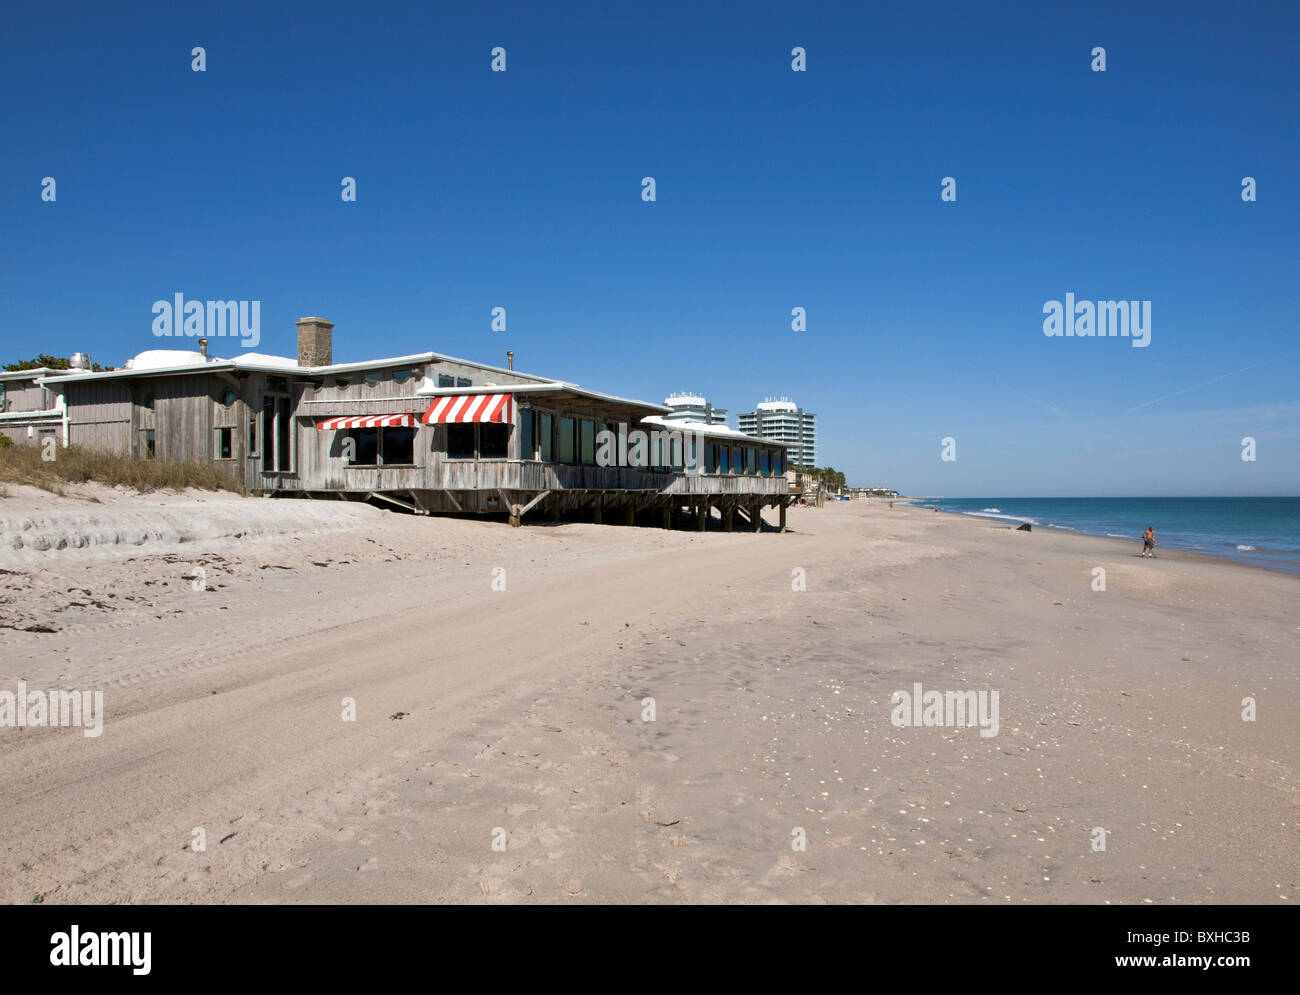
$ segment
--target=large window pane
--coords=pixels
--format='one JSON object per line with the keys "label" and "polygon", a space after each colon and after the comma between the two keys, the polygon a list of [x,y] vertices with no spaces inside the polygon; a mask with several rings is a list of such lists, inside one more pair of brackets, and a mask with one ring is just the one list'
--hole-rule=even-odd
{"label": "large window pane", "polygon": [[580,448],[581,462],[585,465],[595,465],[595,423],[590,420],[583,420],[580,424]]}
{"label": "large window pane", "polygon": [[447,425],[447,454],[449,458],[458,459],[472,459],[475,455],[475,433],[476,425],[472,423],[454,423]]}
{"label": "large window pane", "polygon": [[403,427],[389,427],[381,430],[382,456],[382,462],[386,465],[414,464],[414,449],[415,429]]}
{"label": "large window pane", "polygon": [[719,456],[718,472],[723,474],[730,473],[730,447],[726,446],[718,446]]}
{"label": "large window pane", "polygon": [[484,459],[506,458],[508,454],[508,448],[510,425],[498,423],[482,423],[480,427],[480,457]]}
{"label": "large window pane", "polygon": [[264,396],[261,414],[262,420],[262,469],[266,472],[274,471],[275,427],[274,398]]}
{"label": "large window pane", "polygon": [[279,471],[286,472],[292,470],[292,458],[291,435],[292,423],[289,412],[290,404],[289,398],[280,396],[277,400],[277,463]]}
{"label": "large window pane", "polygon": [[558,461],[562,463],[575,463],[575,419],[570,417],[560,417],[559,422],[558,457]]}
{"label": "large window pane", "polygon": [[520,410],[520,447],[519,458],[523,460],[534,460],[535,446],[534,412],[530,409],[525,408]]}
{"label": "large window pane", "polygon": [[347,435],[352,445],[345,447],[345,454],[349,451],[353,454],[348,465],[353,466],[373,466],[377,463],[378,440],[378,429],[353,429],[348,431]]}
{"label": "large window pane", "polygon": [[542,413],[540,417],[540,447],[540,460],[549,462],[553,460],[553,415],[549,413]]}

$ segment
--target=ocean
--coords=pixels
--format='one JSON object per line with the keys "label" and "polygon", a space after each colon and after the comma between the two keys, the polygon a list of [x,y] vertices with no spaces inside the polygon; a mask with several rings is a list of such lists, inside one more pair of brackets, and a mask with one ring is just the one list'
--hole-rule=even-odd
{"label": "ocean", "polygon": [[1159,548],[1170,548],[1217,556],[1287,573],[1300,574],[1300,497],[1170,498],[999,498],[915,498],[912,503],[923,506],[937,505],[941,510],[1014,523],[1028,522],[1037,527],[1127,539],[1137,544],[1148,525],[1154,527]]}

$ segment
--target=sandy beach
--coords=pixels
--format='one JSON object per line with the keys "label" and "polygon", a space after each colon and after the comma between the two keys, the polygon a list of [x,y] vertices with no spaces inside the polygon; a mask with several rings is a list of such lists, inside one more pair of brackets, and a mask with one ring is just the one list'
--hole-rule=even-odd
{"label": "sandy beach", "polygon": [[[62,498],[18,487],[0,503],[0,688],[103,690],[103,734],[72,728],[0,728],[0,898],[9,903],[165,902],[724,903],[1285,903],[1298,901],[1298,578],[1177,552],[1142,560],[1137,543],[1008,528],[1005,524],[864,500],[790,511],[789,534],[714,533],[571,524],[509,528],[499,521],[409,517],[362,505],[201,495],[139,496],[86,487]],[[972,727],[895,725],[891,695],[917,686],[999,693],[997,735]],[[1242,720],[1246,697],[1255,699],[1256,721]]]}

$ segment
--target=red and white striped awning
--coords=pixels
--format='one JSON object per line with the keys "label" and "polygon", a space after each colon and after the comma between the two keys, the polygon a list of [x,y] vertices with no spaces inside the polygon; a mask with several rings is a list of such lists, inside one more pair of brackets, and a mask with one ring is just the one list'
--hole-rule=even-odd
{"label": "red and white striped awning", "polygon": [[480,422],[510,423],[512,418],[512,393],[486,393],[480,394],[450,395],[439,397],[422,416],[421,421],[425,424]]}
{"label": "red and white striped awning", "polygon": [[318,430],[329,430],[392,427],[414,427],[416,423],[414,414],[403,414],[335,417],[322,420],[316,426]]}

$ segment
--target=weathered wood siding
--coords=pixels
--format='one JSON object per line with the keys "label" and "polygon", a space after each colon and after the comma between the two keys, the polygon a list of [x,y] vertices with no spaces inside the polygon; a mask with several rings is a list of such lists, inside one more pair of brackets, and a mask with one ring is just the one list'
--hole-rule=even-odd
{"label": "weathered wood siding", "polygon": [[133,416],[131,386],[127,381],[71,382],[62,387],[68,408],[69,430],[69,443],[76,446],[123,454],[134,454],[132,431]]}
{"label": "weathered wood siding", "polygon": [[0,382],[0,387],[3,391],[3,413],[49,410],[55,408],[56,400],[53,392],[33,382],[17,381]]}

